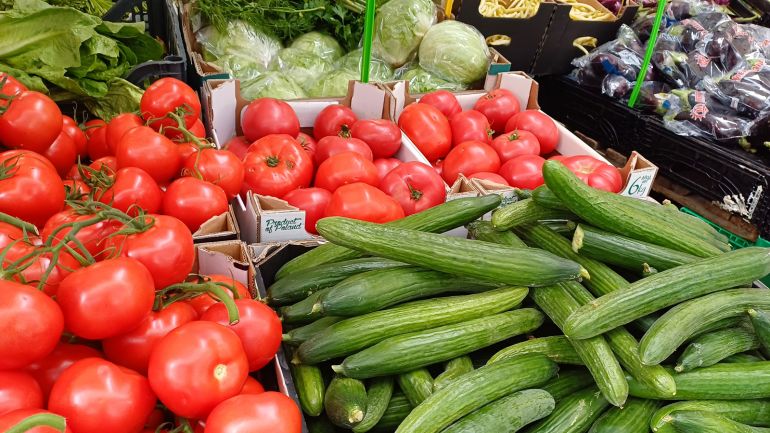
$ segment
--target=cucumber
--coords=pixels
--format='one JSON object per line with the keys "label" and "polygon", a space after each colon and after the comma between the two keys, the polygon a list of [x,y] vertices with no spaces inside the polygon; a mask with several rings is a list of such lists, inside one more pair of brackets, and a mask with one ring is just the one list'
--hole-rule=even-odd
{"label": "cucumber", "polygon": [[578,391],[558,402],[553,412],[546,418],[525,432],[529,433],[585,433],[593,423],[608,407],[609,403],[595,387],[590,387],[579,391]]}
{"label": "cucumber", "polygon": [[349,429],[354,427],[363,420],[366,408],[367,400],[366,390],[363,382],[355,379],[342,377],[334,377],[326,390],[324,401],[324,407],[329,420],[335,425]]}
{"label": "cucumber", "polygon": [[319,306],[316,305],[324,294],[332,289],[329,287],[315,292],[303,300],[291,305],[280,308],[282,322],[286,324],[306,324],[318,320],[324,316]]}
{"label": "cucumber", "polygon": [[593,378],[587,370],[582,369],[559,372],[559,375],[540,387],[551,394],[557,403],[566,397],[586,387],[594,384]]}
{"label": "cucumber", "polygon": [[540,389],[529,389],[513,393],[488,404],[464,417],[441,432],[444,433],[515,433],[525,426],[547,416],[554,410],[555,402],[552,396],[547,392]]}
{"label": "cucumber", "polygon": [[754,329],[759,342],[762,348],[766,353],[770,353],[770,313],[761,309],[750,308],[747,312],[751,321],[752,326]]}
{"label": "cucumber", "polygon": [[398,391],[394,391],[393,395],[383,415],[380,420],[371,431],[376,432],[383,432],[392,433],[398,426],[408,415],[411,411],[412,407],[404,394]]}
{"label": "cucumber", "polygon": [[521,303],[528,293],[527,288],[501,288],[478,294],[431,299],[413,302],[389,309],[347,319],[332,325],[305,342],[298,348],[298,357],[303,363],[313,364],[348,355],[373,345],[392,336],[429,329],[506,311]]}
{"label": "cucumber", "polygon": [[[591,373],[597,385],[605,396],[613,405],[622,406],[628,396],[628,387],[622,370],[610,347],[602,335],[583,340],[572,340],[571,342],[578,355]],[[578,308],[579,304],[561,285],[532,289],[531,296],[535,302],[551,319],[558,327],[562,327],[566,318],[570,313]]]}
{"label": "cucumber", "polygon": [[689,371],[696,368],[705,367],[713,365],[732,355],[755,349],[759,347],[759,342],[756,335],[753,330],[742,327],[729,328],[702,335],[691,342],[680,357],[675,368],[677,372]]}
{"label": "cucumber", "polygon": [[541,185],[532,191],[532,198],[538,206],[552,209],[568,211],[570,209],[545,185]]}
{"label": "cucumber", "polygon": [[407,398],[411,406],[415,407],[430,396],[433,392],[434,384],[433,378],[428,370],[424,368],[420,368],[415,370],[409,371],[401,374],[397,377],[399,386]]}
{"label": "cucumber", "polygon": [[587,338],[597,335],[669,306],[713,292],[750,283],[770,273],[770,249],[749,247],[664,271],[638,281],[625,288],[605,295],[581,307],[567,320],[564,331],[567,336],[578,339]]}
{"label": "cucumber", "polygon": [[445,370],[434,380],[434,391],[444,387],[461,376],[474,370],[474,366],[470,356],[464,355],[448,361],[446,364]]}
{"label": "cucumber", "polygon": [[437,433],[468,414],[510,393],[539,386],[555,375],[558,369],[557,365],[543,355],[529,354],[484,366],[459,378],[448,386],[434,393],[410,413],[397,429],[395,433]]}
{"label": "cucumber", "polygon": [[577,224],[575,222],[567,220],[550,220],[546,221],[541,221],[537,224],[543,225],[547,227],[553,231],[563,236],[571,237],[576,228]]}
{"label": "cucumber", "polygon": [[330,241],[374,255],[398,260],[452,274],[512,285],[541,286],[585,276],[585,270],[576,263],[558,257],[550,253],[538,249],[510,247],[496,244],[391,227],[339,217],[321,219],[317,224],[318,232]]}
{"label": "cucumber", "polygon": [[757,426],[770,426],[770,402],[763,400],[695,400],[691,401],[686,401],[669,404],[657,410],[651,417],[649,426],[654,432],[663,433],[675,433],[671,426],[662,420],[670,414],[677,411],[698,411],[715,413],[726,417],[741,423]]}
{"label": "cucumber", "polygon": [[352,276],[340,282],[323,295],[318,304],[324,315],[343,316],[347,317],[360,315],[379,310],[411,300],[425,298],[452,292],[471,293],[489,290],[492,286],[472,279],[458,278],[457,276],[417,267],[402,267],[398,268],[369,271]]}
{"label": "cucumber", "polygon": [[285,277],[272,284],[267,290],[268,295],[267,300],[270,305],[279,306],[287,305],[304,299],[314,292],[324,288],[332,286],[348,277],[362,272],[405,266],[405,264],[391,260],[378,258],[360,258],[337,263],[320,265]]}
{"label": "cucumber", "polygon": [[512,232],[508,230],[504,231],[498,231],[492,226],[491,222],[478,220],[470,223],[467,226],[470,235],[475,239],[482,241],[489,242],[516,247],[526,247],[526,244]]}
{"label": "cucumber", "polygon": [[529,198],[532,198],[532,195],[533,191],[529,189],[514,188],[514,193],[520,201],[521,200]]}
{"label": "cucumber", "polygon": [[665,400],[710,400],[714,399],[733,400],[766,398],[770,397],[770,361],[746,363],[722,363],[674,375],[677,391],[675,396],[664,396],[635,381],[632,377],[627,376],[630,395],[641,398]]}
{"label": "cucumber", "polygon": [[[485,196],[463,198],[452,200],[398,220],[386,224],[391,227],[440,233],[462,226],[479,218],[500,205],[501,199],[499,195],[492,194]],[[308,269],[319,265],[358,258],[362,256],[361,252],[332,244],[326,244],[318,247],[289,261],[280,268],[274,277],[279,280],[295,273],[301,273]]]}
{"label": "cucumber", "polygon": [[613,407],[609,409],[596,420],[591,427],[588,433],[649,433],[649,420],[660,404],[656,401],[630,398],[623,408]]}
{"label": "cucumber", "polygon": [[319,416],[324,408],[324,401],[325,383],[319,366],[296,364],[290,364],[291,373],[302,410],[308,415],[313,416]]}
{"label": "cucumber", "polygon": [[741,353],[730,356],[726,358],[721,362],[726,363],[741,363],[758,362],[765,361],[765,359],[756,355],[747,353]]}
{"label": "cucumber", "polygon": [[363,433],[372,429],[379,422],[386,410],[391,399],[394,387],[394,382],[392,377],[383,377],[372,380],[367,389],[367,403],[365,413],[363,420],[351,429],[356,433]]}
{"label": "cucumber", "polygon": [[346,431],[341,429],[340,429],[332,424],[327,418],[323,417],[316,418],[310,418],[306,420],[308,429],[308,433],[338,433]]}
{"label": "cucumber", "polygon": [[488,364],[523,354],[532,353],[539,353],[544,355],[556,363],[561,364],[583,365],[583,362],[570,342],[565,336],[551,336],[529,339],[523,342],[517,343],[501,350],[496,353],[488,360]]}
{"label": "cucumber", "polygon": [[444,361],[466,354],[512,337],[533,331],[542,325],[544,317],[537,309],[525,308],[459,323],[392,337],[348,357],[339,365],[332,366],[333,370],[348,377],[362,379],[386,375],[398,374]]}
{"label": "cucumber", "polygon": [[740,423],[718,414],[708,412],[696,411],[676,411],[666,416],[662,421],[674,427],[675,431],[679,433],[770,433],[770,428],[755,427]]}
{"label": "cucumber", "polygon": [[754,307],[761,308],[770,308],[770,291],[763,289],[733,289],[711,294],[685,302],[669,310],[656,321],[652,328],[645,333],[640,344],[640,354],[645,364],[656,364],[665,360],[699,328],[725,318],[743,315],[747,309]]}
{"label": "cucumber", "polygon": [[556,209],[539,206],[531,197],[502,207],[493,212],[491,222],[495,229],[500,230],[507,230],[524,224],[536,222],[541,220],[560,219],[574,219],[575,215],[568,210]]}
{"label": "cucumber", "polygon": [[661,271],[697,261],[698,257],[683,252],[618,235],[581,224],[576,229],[573,238],[572,247],[574,251],[596,260],[635,272],[641,273],[646,265]]}
{"label": "cucumber", "polygon": [[294,345],[298,345],[335,323],[340,321],[344,318],[333,316],[327,316],[319,319],[309,324],[295,328],[282,335],[282,341],[287,344]]}

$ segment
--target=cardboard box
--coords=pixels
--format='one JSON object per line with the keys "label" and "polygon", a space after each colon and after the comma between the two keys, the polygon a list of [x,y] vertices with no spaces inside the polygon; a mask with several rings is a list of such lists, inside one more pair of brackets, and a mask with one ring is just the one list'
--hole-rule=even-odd
{"label": "cardboard box", "polygon": [[239,229],[232,206],[229,206],[228,212],[222,214],[214,217],[203,223],[200,228],[193,233],[193,239],[196,244],[203,243],[223,241],[234,240],[238,240]]}
{"label": "cardboard box", "polygon": [[248,287],[253,296],[259,298],[258,294],[257,273],[247,247],[243,242],[236,240],[230,240],[196,245],[196,258],[193,269],[193,273],[204,275],[217,274],[232,276],[232,278]]}

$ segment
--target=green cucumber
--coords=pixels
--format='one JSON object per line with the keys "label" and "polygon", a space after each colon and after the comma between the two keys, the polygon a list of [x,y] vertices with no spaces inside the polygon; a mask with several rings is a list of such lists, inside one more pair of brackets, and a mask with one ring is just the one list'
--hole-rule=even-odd
{"label": "green cucumber", "polygon": [[609,409],[596,420],[591,427],[588,433],[649,433],[649,420],[660,404],[656,401],[630,398],[623,408],[613,407]]}
{"label": "green cucumber", "polygon": [[770,249],[754,247],[749,247],[702,260],[686,265],[664,271],[638,281],[623,289],[618,290],[603,296],[583,306],[570,316],[564,330],[567,336],[578,339],[587,338],[597,335],[669,306],[713,292],[750,283],[770,273]]}
{"label": "green cucumber", "polygon": [[575,370],[561,371],[558,376],[539,387],[551,394],[557,403],[568,396],[595,383],[593,378],[587,370],[581,369]]}
{"label": "green cucumber", "polygon": [[541,221],[537,223],[547,227],[553,231],[563,236],[571,237],[577,226],[575,222],[567,220],[550,220],[546,221]]}
{"label": "green cucumber", "polygon": [[766,398],[770,397],[770,361],[742,363],[722,363],[674,375],[677,391],[675,397],[662,395],[639,383],[631,377],[627,376],[630,395],[641,398],[665,400],[709,400],[716,399],[733,400]]}
{"label": "green cucumber", "polygon": [[657,410],[651,417],[649,425],[653,432],[664,433],[673,433],[675,432],[671,426],[662,420],[670,414],[677,411],[699,411],[715,413],[724,416],[740,423],[758,426],[770,426],[770,401],[764,400],[694,400],[692,401],[685,401],[669,404]]}
{"label": "green cucumber", "polygon": [[383,432],[392,433],[398,426],[408,415],[411,411],[412,407],[405,395],[400,392],[395,391],[385,411],[380,420],[371,431],[376,432]]}
{"label": "green cucumber", "polygon": [[729,328],[702,335],[691,342],[680,357],[674,371],[680,372],[713,365],[732,355],[755,349],[759,347],[759,342],[756,335],[753,330],[743,327]]}
{"label": "green cucumber", "polygon": [[555,402],[552,396],[547,392],[540,389],[529,389],[510,394],[484,406],[461,419],[442,431],[442,433],[515,433],[525,426],[547,416],[554,410]]}
{"label": "green cucumber", "polygon": [[523,354],[532,353],[540,353],[559,364],[583,365],[583,361],[578,355],[575,349],[566,337],[561,335],[557,336],[551,336],[529,339],[523,342],[517,343],[501,350],[496,353],[488,360],[488,364]]}
{"label": "green cucumber", "polygon": [[317,226],[319,233],[332,242],[354,248],[370,254],[402,261],[461,276],[513,285],[540,286],[586,276],[585,270],[576,263],[561,258],[539,249],[510,247],[496,244],[410,230],[402,229],[339,217],[330,217],[318,221]]}
{"label": "green cucumber", "polygon": [[667,358],[700,328],[726,318],[735,316],[744,315],[746,310],[754,307],[759,308],[770,308],[770,291],[763,289],[732,289],[710,294],[682,303],[663,314],[645,334],[640,342],[640,354],[645,364],[658,364]]}
{"label": "green cucumber", "polygon": [[504,231],[498,231],[492,226],[491,222],[478,220],[470,223],[467,226],[470,235],[475,239],[482,241],[517,247],[526,247],[526,244],[512,232],[508,230]]}
{"label": "green cucumber", "polygon": [[473,360],[468,355],[464,355],[448,361],[443,372],[434,379],[434,391],[444,387],[461,376],[474,370]]}
{"label": "green cucumber", "polygon": [[765,359],[759,356],[753,354],[745,353],[741,353],[730,356],[726,358],[721,362],[726,363],[741,363],[758,362],[765,361]]}
{"label": "green cucumber", "polygon": [[323,313],[316,304],[324,294],[332,289],[329,287],[315,292],[306,298],[294,304],[280,308],[282,322],[288,324],[306,324],[317,320],[323,317]]}
{"label": "green cucumber", "polygon": [[559,210],[569,211],[569,208],[545,185],[541,185],[532,191],[532,198],[536,204],[542,207]]}
{"label": "green cucumber", "polygon": [[309,324],[295,328],[283,334],[282,339],[283,343],[294,345],[298,345],[335,323],[341,321],[344,317],[328,316],[319,319]]}
{"label": "green cucumber", "polygon": [[658,272],[696,261],[698,257],[675,250],[622,236],[584,225],[580,224],[576,228],[573,238],[572,246],[573,250],[593,259],[639,273],[643,271],[645,265],[655,268]]}
{"label": "green cucumber", "polygon": [[285,277],[272,284],[267,290],[268,295],[267,300],[270,305],[280,306],[295,303],[309,296],[314,292],[324,288],[332,286],[348,277],[362,272],[405,266],[405,264],[391,260],[378,258],[362,258],[341,262],[317,266]]}
{"label": "green cucumber", "polygon": [[493,213],[491,222],[495,229],[500,230],[507,230],[524,224],[536,222],[541,220],[562,219],[574,219],[575,215],[568,210],[555,209],[544,207],[539,205],[531,198],[518,201],[502,207],[498,209]]}
{"label": "green cucumber", "polygon": [[[391,227],[440,233],[462,226],[477,219],[500,205],[501,199],[499,195],[492,194],[485,196],[463,198],[452,200],[398,220],[386,224]],[[275,278],[279,280],[295,273],[302,273],[309,268],[327,263],[338,262],[358,258],[362,256],[361,252],[333,244],[326,244],[318,247],[289,261],[278,270]]]}
{"label": "green cucumber", "polygon": [[459,378],[444,388],[434,393],[410,413],[397,429],[395,433],[437,433],[468,414],[510,393],[539,386],[555,375],[558,369],[557,365],[543,355],[529,354],[484,366]]}
{"label": "green cucumber", "polygon": [[334,377],[326,390],[324,401],[324,407],[329,420],[335,425],[349,429],[354,427],[363,420],[366,408],[367,400],[366,388],[362,382],[356,379],[341,377]]}
{"label": "green cucumber", "polygon": [[749,308],[747,312],[751,321],[752,326],[754,329],[761,347],[766,353],[770,353],[770,313],[762,309]]}
{"label": "green cucumber", "polygon": [[532,190],[528,189],[514,188],[514,193],[520,201],[521,200],[533,197],[532,196]]}
{"label": "green cucumber", "polygon": [[709,412],[697,411],[676,411],[663,418],[663,422],[674,427],[674,430],[679,433],[770,433],[770,428],[755,427],[737,422],[721,415]]}
{"label": "green cucumber", "polygon": [[298,357],[303,363],[314,364],[351,354],[373,345],[392,336],[418,331],[461,322],[506,311],[520,304],[529,291],[525,288],[500,288],[477,294],[439,298],[413,302],[392,308],[344,320],[332,325],[305,342],[298,348]]}
{"label": "green cucumber", "polygon": [[525,432],[529,433],[585,433],[594,422],[607,408],[609,403],[595,387],[590,387],[574,393],[557,403],[555,408],[551,414],[546,418]]}
{"label": "green cucumber", "polygon": [[300,405],[302,409],[307,415],[314,416],[319,416],[324,408],[324,401],[325,383],[319,366],[296,364],[291,364],[290,367],[295,387],[300,401]]}
{"label": "green cucumber", "polygon": [[359,379],[402,373],[451,359],[466,354],[512,337],[533,331],[542,325],[544,317],[537,309],[525,308],[476,319],[417,332],[391,337],[357,353],[349,356],[339,365],[332,366],[335,372]]}
{"label": "green cucumber", "polygon": [[363,433],[369,431],[378,423],[385,412],[391,399],[394,387],[394,382],[392,377],[383,377],[372,380],[367,389],[367,403],[365,413],[363,420],[351,429],[356,433]]}
{"label": "green cucumber", "polygon": [[344,431],[331,423],[327,418],[323,417],[319,417],[315,418],[310,418],[306,419],[308,429],[308,433],[339,433]]}
{"label": "green cucumber", "polygon": [[397,377],[399,386],[402,391],[406,396],[412,407],[416,407],[433,393],[434,384],[433,377],[427,369],[423,368],[418,369],[402,373]]}
{"label": "green cucumber", "polygon": [[426,298],[453,292],[467,293],[479,292],[488,290],[494,286],[471,279],[459,278],[454,275],[434,271],[418,267],[403,267],[397,268],[369,271],[352,276],[340,282],[323,295],[319,301],[320,308],[324,315],[343,316],[347,317],[360,315],[376,311],[411,300]]}

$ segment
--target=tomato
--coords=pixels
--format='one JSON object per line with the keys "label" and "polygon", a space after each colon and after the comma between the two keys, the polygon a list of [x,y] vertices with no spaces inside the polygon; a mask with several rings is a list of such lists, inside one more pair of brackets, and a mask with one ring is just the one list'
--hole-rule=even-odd
{"label": "tomato", "polygon": [[[88,136],[87,149],[88,156],[92,161],[106,156],[112,155],[114,153],[108,144],[107,139],[107,126],[96,126],[92,130],[86,129],[86,135]],[[89,121],[85,125],[88,126],[88,125]]]}
{"label": "tomato", "polygon": [[260,394],[265,392],[265,390],[261,383],[252,377],[251,376],[247,376],[246,380],[239,394],[239,395],[250,394]]}
{"label": "tomato", "polygon": [[361,182],[371,185],[378,185],[379,179],[376,166],[364,157],[357,153],[353,152],[345,152],[333,156],[324,161],[318,168],[315,181],[315,186],[333,192],[341,186],[354,183]]}
{"label": "tomato", "polygon": [[76,180],[69,179],[62,181],[65,189],[65,200],[83,200],[90,193],[91,189],[86,183],[81,180]]}
{"label": "tomato", "polygon": [[[202,121],[198,117],[192,125],[188,130],[193,136],[200,138],[205,138],[206,136],[205,127]],[[173,125],[174,127],[165,129],[163,130],[163,134],[168,138],[175,141],[184,141],[184,134],[180,131]]]}
{"label": "tomato", "polygon": [[541,155],[546,155],[554,151],[559,141],[559,131],[554,121],[547,115],[537,110],[532,109],[525,110],[511,117],[506,124],[505,131],[508,132],[516,130],[525,130],[534,134],[539,142]]}
{"label": "tomato", "polygon": [[64,177],[72,166],[77,160],[77,149],[74,141],[68,133],[63,129],[56,138],[42,154],[44,156],[55,166],[56,170],[60,177]]}
{"label": "tomato", "polygon": [[347,138],[335,136],[328,136],[322,138],[318,141],[316,153],[314,155],[315,164],[318,166],[330,157],[345,152],[355,152],[366,158],[367,160],[372,161],[374,157],[371,148],[362,140],[354,138]]}
{"label": "tomato", "polygon": [[399,203],[394,199],[375,187],[364,183],[356,183],[339,187],[333,194],[326,211],[326,216],[340,216],[377,223],[383,223],[399,219],[404,217],[404,211]]}
{"label": "tomato", "polygon": [[245,175],[243,188],[258,194],[281,198],[292,190],[309,186],[313,175],[313,164],[312,160],[305,150],[290,136],[280,134],[282,135],[268,135],[255,142],[249,147],[248,152],[244,160]]}
{"label": "tomato", "polygon": [[[209,281],[224,283],[235,289],[239,296],[239,298],[248,299],[252,298],[248,288],[238,281],[228,276],[216,274],[213,274],[206,277]],[[202,294],[187,301],[196,311],[200,317],[206,310],[219,301],[215,299],[208,294]],[[232,290],[227,290],[228,295],[232,296]]]}
{"label": "tomato", "polygon": [[178,153],[179,153],[180,161],[186,161],[190,156],[199,152],[199,148],[193,143],[186,142],[184,143],[179,143],[176,148]]}
{"label": "tomato", "polygon": [[[4,432],[28,417],[36,414],[51,413],[40,409],[22,409],[20,410],[14,411],[0,417],[0,431]],[[45,426],[38,426],[26,431],[25,433],[60,433],[60,431],[54,428]],[[73,433],[69,426],[65,426],[64,433]]]}
{"label": "tomato", "polygon": [[248,105],[243,113],[241,121],[242,128],[245,136],[248,141],[253,142],[269,135],[276,134],[285,134],[291,137],[297,137],[300,131],[300,124],[296,114],[289,104],[283,101],[271,98],[261,98],[253,101]]}
{"label": "tomato", "polygon": [[238,335],[230,329],[217,323],[205,321],[194,321],[176,328],[156,343],[150,357],[148,375],[151,385],[164,405],[178,416],[189,418],[205,418],[216,405],[240,392],[248,374],[248,360]]}
{"label": "tomato", "polygon": [[[144,125],[143,120],[135,114],[131,113],[122,113],[112,119],[106,126],[105,138],[109,151],[108,155],[115,155],[117,147],[124,135],[130,130]],[[94,159],[94,155],[90,156]]]}
{"label": "tomato", "polygon": [[404,211],[405,215],[411,215],[442,203],[446,202],[446,186],[441,178],[431,166],[415,161],[403,163],[396,168],[390,171],[380,183],[380,189],[398,201]]}
{"label": "tomato", "polygon": [[68,424],[76,433],[100,433],[108,431],[112,433],[135,433],[141,430],[147,418],[155,408],[156,397],[145,377],[133,371],[99,358],[88,358],[76,362],[62,373],[54,385],[49,400],[49,410],[67,418]]}
{"label": "tomato", "polygon": [[97,191],[95,197],[98,201],[109,204],[115,208],[133,216],[137,215],[137,206],[149,213],[155,213],[160,209],[162,200],[162,191],[154,179],[142,169],[131,167],[119,169],[115,174],[112,185],[104,191]]}
{"label": "tomato", "polygon": [[163,196],[162,207],[163,214],[176,217],[186,225],[192,233],[198,230],[203,223],[216,216],[222,215],[228,211],[228,198],[223,189],[209,182],[192,177],[183,177],[171,182]]}
{"label": "tomato", "polygon": [[501,135],[492,140],[491,146],[494,148],[503,163],[517,156],[524,155],[540,155],[540,146],[536,136],[528,131],[522,130],[520,131],[512,131]]}
{"label": "tomato", "polygon": [[503,177],[496,173],[488,172],[478,172],[467,177],[470,179],[479,179],[488,181],[502,185],[508,186],[508,182]]}
{"label": "tomato", "polygon": [[443,159],[439,159],[432,163],[432,165],[435,171],[443,178],[443,169],[444,161]]}
{"label": "tomato", "polygon": [[185,176],[201,177],[199,178],[219,186],[223,189],[229,199],[234,198],[240,191],[243,183],[244,175],[244,169],[242,161],[232,151],[208,148],[188,157],[184,162],[182,174]]}
{"label": "tomato", "polygon": [[87,157],[87,139],[86,135],[76,122],[70,117],[65,115],[63,118],[63,130],[73,141],[77,150],[77,155],[83,158]]}
{"label": "tomato", "polygon": [[297,135],[296,140],[311,157],[314,158],[317,147],[317,141],[311,136],[303,132],[301,132]]}
{"label": "tomato", "polygon": [[140,110],[142,117],[151,127],[157,131],[162,127],[177,126],[177,122],[168,118],[164,118],[167,114],[183,108],[185,126],[188,130],[199,120],[201,113],[201,105],[197,93],[185,83],[177,79],[166,77],[156,81],[145,90],[140,102]]}
{"label": "tomato", "polygon": [[[150,433],[154,433],[159,426],[165,422],[165,411],[157,407],[151,412],[146,421],[144,426],[146,430],[150,430]],[[160,430],[164,432],[167,432],[167,430]]]}
{"label": "tomato", "polygon": [[[48,276],[43,286],[43,292],[50,296],[55,296],[62,281],[67,276],[73,271],[80,268],[80,264],[69,252],[62,252],[59,257],[57,262]],[[47,252],[34,258],[31,265],[22,271],[22,275],[25,283],[36,287],[42,279],[51,263],[51,253]],[[16,281],[23,282],[15,277]]]}
{"label": "tomato", "polygon": [[290,398],[280,393],[271,391],[255,395],[239,395],[231,398],[221,403],[211,412],[206,421],[206,427],[204,433],[300,433],[302,429],[302,416],[295,402]]}
{"label": "tomato", "polygon": [[7,151],[0,154],[0,211],[14,216],[41,227],[49,217],[62,209],[64,205],[64,185],[52,165],[41,156],[25,151]]}
{"label": "tomato", "polygon": [[361,140],[366,143],[371,150],[374,158],[387,158],[392,156],[400,149],[401,145],[402,134],[400,129],[397,124],[389,120],[383,119],[378,119],[374,120],[361,120],[355,123],[351,130],[351,136]]}
{"label": "tomato", "polygon": [[542,172],[542,167],[545,161],[543,158],[537,155],[522,155],[508,161],[500,167],[499,174],[507,181],[510,186],[525,189],[534,189],[544,183]]}
{"label": "tomato", "polygon": [[37,289],[11,281],[0,280],[0,327],[3,331],[0,335],[0,370],[17,369],[24,367],[47,356],[54,348],[58,342],[64,326],[64,320],[61,309],[52,299]]}
{"label": "tomato", "polygon": [[[28,88],[13,77],[6,73],[0,72],[0,95],[11,96],[17,96],[26,91],[28,91]],[[0,97],[0,108],[7,106],[8,100]]]}
{"label": "tomato", "polygon": [[[109,220],[105,220],[87,226],[80,229],[75,236],[93,257],[97,258],[104,253],[105,246],[104,241],[111,235],[121,228],[118,223]],[[72,209],[66,209],[52,216],[46,223],[40,233],[43,240],[48,240],[53,234],[53,232],[63,225],[87,221],[95,217],[94,215],[86,214],[80,214]],[[52,245],[57,245],[71,230],[70,226],[58,231],[55,237],[52,241]],[[77,250],[74,243],[69,244]]]}
{"label": "tomato", "polygon": [[43,394],[40,386],[32,375],[23,371],[7,370],[9,371],[0,371],[0,416],[21,409],[34,409],[43,407]]}
{"label": "tomato", "polygon": [[443,178],[449,185],[453,184],[460,174],[468,175],[482,171],[491,172],[497,172],[500,168],[500,160],[494,149],[489,145],[479,141],[469,141],[461,144],[452,149],[444,160],[443,171]]}
{"label": "tomato", "polygon": [[302,210],[305,211],[305,230],[310,233],[317,234],[315,227],[316,222],[325,215],[326,209],[331,198],[331,193],[325,189],[313,187],[314,188],[304,188],[295,190],[288,193],[284,198],[289,204]]}
{"label": "tomato", "polygon": [[137,260],[143,264],[150,272],[154,281],[155,289],[161,289],[173,284],[182,282],[191,271],[194,263],[195,251],[190,230],[180,220],[169,216],[152,214],[147,216],[155,221],[151,227],[143,232],[134,234],[114,236],[107,241],[108,248],[113,248],[122,257],[129,257]]}
{"label": "tomato", "polygon": [[477,101],[473,109],[482,113],[489,121],[493,130],[500,132],[504,130],[507,122],[512,116],[520,112],[520,105],[518,100],[512,92],[506,89],[499,88],[489,92]]}
{"label": "tomato", "polygon": [[234,153],[241,160],[246,156],[247,150],[251,143],[251,141],[249,141],[243,136],[237,136],[230,139],[223,147],[224,150],[228,150]]}
{"label": "tomato", "polygon": [[591,156],[583,155],[578,155],[566,158],[562,161],[564,165],[585,183],[594,188],[614,193],[618,193],[622,188],[623,184],[623,180],[619,170],[615,167],[599,160]]}
{"label": "tomato", "polygon": [[419,103],[427,104],[433,106],[438,109],[448,118],[462,111],[462,109],[455,95],[446,90],[439,90],[426,94],[420,98]]}
{"label": "tomato", "polygon": [[458,146],[463,143],[469,141],[477,141],[488,144],[491,142],[491,136],[493,132],[487,119],[482,113],[474,110],[467,110],[456,114],[449,119],[452,132],[452,140],[453,146]]}
{"label": "tomato", "polygon": [[143,126],[134,128],[125,133],[117,146],[115,154],[118,168],[135,167],[143,169],[158,183],[162,184],[174,178],[180,173],[181,159],[176,144],[164,136],[156,132],[150,127]]}
{"label": "tomato", "polygon": [[0,115],[0,143],[8,148],[29,150],[42,154],[61,133],[63,125],[63,118],[60,110],[54,101],[44,94],[32,91],[22,93],[13,99],[7,107],[6,111]]}
{"label": "tomato", "polygon": [[88,346],[76,344],[72,344],[60,342],[46,357],[30,364],[25,368],[38,382],[43,393],[44,398],[46,401],[54,384],[59,377],[69,366],[82,359],[95,357],[97,358],[102,357],[100,352]]}
{"label": "tomato", "polygon": [[404,110],[398,120],[398,125],[426,158],[431,162],[444,157],[449,151],[452,144],[452,131],[448,120],[440,110],[430,105],[417,103],[408,105]]}
{"label": "tomato", "polygon": [[337,136],[350,137],[350,130],[358,120],[354,112],[350,108],[337,104],[326,106],[318,115],[314,123],[313,130],[314,137],[318,140],[328,136]]}
{"label": "tomato", "polygon": [[117,172],[117,161],[116,157],[112,156],[106,156],[93,161],[89,166],[89,167],[97,171],[103,171],[110,174]]}
{"label": "tomato", "polygon": [[228,315],[225,305],[221,303],[214,304],[201,316],[201,320],[215,322],[230,328],[239,336],[248,360],[249,371],[257,371],[266,365],[273,359],[281,344],[282,330],[281,322],[278,316],[270,307],[259,301],[251,299],[237,299],[235,301],[241,319],[236,325],[229,325]]}
{"label": "tomato", "polygon": [[139,325],[126,333],[102,340],[102,345],[106,358],[115,363],[146,375],[152,350],[160,339],[176,328],[198,319],[198,315],[192,306],[183,302],[175,302],[158,311],[152,311],[142,319]]}
{"label": "tomato", "polygon": [[550,157],[549,156],[548,160],[553,160],[562,162],[568,158],[569,158],[568,156],[560,155],[554,155]]}
{"label": "tomato", "polygon": [[380,181],[392,170],[399,166],[403,162],[399,160],[394,158],[382,158],[376,159],[373,162],[377,170]]}

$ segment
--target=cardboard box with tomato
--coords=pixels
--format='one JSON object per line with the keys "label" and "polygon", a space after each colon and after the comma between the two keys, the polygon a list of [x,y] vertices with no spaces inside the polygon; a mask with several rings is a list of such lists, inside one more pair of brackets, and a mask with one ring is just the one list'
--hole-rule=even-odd
{"label": "cardboard box with tomato", "polygon": [[235,240],[239,238],[239,229],[232,205],[226,213],[216,216],[201,224],[200,228],[193,233],[193,241],[197,244]]}

